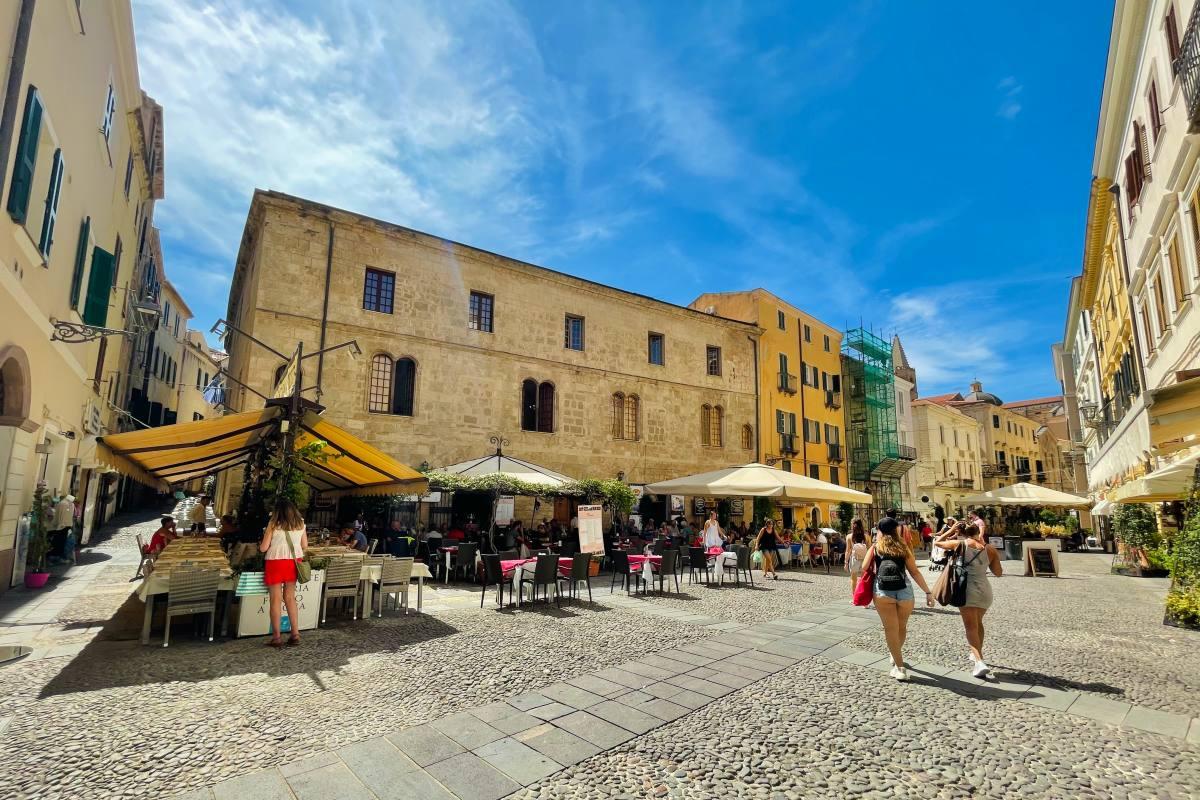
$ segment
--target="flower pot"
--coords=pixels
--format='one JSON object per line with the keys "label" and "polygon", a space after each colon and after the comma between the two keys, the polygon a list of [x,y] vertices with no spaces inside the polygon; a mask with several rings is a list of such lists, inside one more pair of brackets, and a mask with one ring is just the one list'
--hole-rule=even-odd
{"label": "flower pot", "polygon": [[49,572],[29,572],[25,574],[24,582],[27,589],[36,589],[44,587],[48,580],[49,576]]}

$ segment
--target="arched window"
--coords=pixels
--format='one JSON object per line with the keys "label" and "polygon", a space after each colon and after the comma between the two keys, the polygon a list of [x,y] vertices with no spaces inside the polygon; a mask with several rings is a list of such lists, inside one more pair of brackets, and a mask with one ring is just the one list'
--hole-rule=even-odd
{"label": "arched window", "polygon": [[711,439],[712,419],[712,407],[705,403],[701,408],[701,420],[700,424],[701,430],[701,444],[709,447],[712,443]]}
{"label": "arched window", "polygon": [[753,427],[749,424],[744,424],[742,427],[742,448],[746,450],[752,450],[754,447],[754,434]]}
{"label": "arched window", "polygon": [[718,447],[723,446],[723,438],[722,434],[723,428],[723,408],[719,405],[712,408],[710,419],[710,431],[709,438],[711,446]]}
{"label": "arched window", "polygon": [[369,379],[369,412],[408,416],[413,416],[414,410],[416,365],[413,359],[407,357],[394,360],[386,354],[376,354],[371,361]]}
{"label": "arched window", "polygon": [[553,433],[554,396],[555,392],[555,386],[548,381],[540,383],[532,379],[525,379],[522,384],[521,417],[521,429],[527,431]]}
{"label": "arched window", "polygon": [[413,416],[414,409],[416,365],[413,359],[406,357],[397,360],[395,366],[395,377],[393,389],[392,413],[398,415]]}
{"label": "arched window", "polygon": [[622,393],[618,392],[612,395],[612,435],[614,439],[621,439],[625,438],[625,397]]}
{"label": "arched window", "polygon": [[390,413],[391,407],[391,395],[393,364],[391,357],[385,354],[377,354],[372,358],[369,379],[369,411],[376,413]]}
{"label": "arched window", "polygon": [[630,395],[625,398],[624,409],[624,438],[635,441],[640,439],[639,417],[640,405],[640,401],[638,395]]}

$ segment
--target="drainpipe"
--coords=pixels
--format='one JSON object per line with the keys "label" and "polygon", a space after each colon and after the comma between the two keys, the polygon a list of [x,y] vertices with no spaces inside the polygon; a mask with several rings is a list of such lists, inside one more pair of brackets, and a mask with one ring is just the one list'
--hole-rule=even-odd
{"label": "drainpipe", "polygon": [[758,356],[758,343],[754,336],[748,336],[752,346],[754,373],[755,399],[755,416],[754,421],[755,443],[755,463],[761,463],[761,455],[762,451],[760,431],[760,416],[761,410],[760,406],[761,392]]}
{"label": "drainpipe", "polygon": [[802,428],[801,445],[801,450],[803,466],[803,474],[807,477],[809,473],[808,469],[806,424],[807,420],[805,412],[805,397],[806,377],[805,373],[807,365],[804,359],[804,339],[803,335],[804,325],[801,318],[797,317],[797,331],[800,363],[802,368],[801,383],[799,388],[800,402],[800,412]]}
{"label": "drainpipe", "polygon": [[[21,88],[36,0],[22,0],[12,50],[2,112],[0,116],[0,181],[6,176],[15,123],[15,119]],[[0,198],[4,190],[0,187]]]}
{"label": "drainpipe", "polygon": [[323,393],[322,382],[324,353],[326,340],[331,282],[332,262],[334,242],[334,226],[330,221],[328,232],[327,259],[325,278],[323,305],[318,349],[322,352],[318,355],[316,386],[316,399],[319,404]]}

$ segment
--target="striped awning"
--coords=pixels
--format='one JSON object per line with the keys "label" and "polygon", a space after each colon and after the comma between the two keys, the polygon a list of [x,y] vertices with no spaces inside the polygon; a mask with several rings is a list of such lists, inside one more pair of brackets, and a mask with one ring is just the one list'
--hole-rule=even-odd
{"label": "striped awning", "polygon": [[[279,406],[272,406],[258,411],[244,412],[214,419],[188,422],[105,436],[97,441],[98,460],[139,481],[168,492],[171,486],[215,472],[243,466],[266,438],[280,435],[283,412]],[[422,474],[371,446],[311,410],[302,415],[294,436],[294,448],[299,451],[318,439],[326,444],[319,455],[304,454],[299,463],[309,487],[320,493],[335,495],[379,495],[423,493],[429,485]]]}

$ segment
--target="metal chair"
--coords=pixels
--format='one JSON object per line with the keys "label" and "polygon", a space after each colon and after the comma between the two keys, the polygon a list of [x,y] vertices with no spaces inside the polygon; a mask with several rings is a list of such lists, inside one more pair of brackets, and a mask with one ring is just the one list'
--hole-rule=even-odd
{"label": "metal chair", "polygon": [[148,565],[152,570],[154,562],[154,557],[147,552],[147,546],[141,534],[136,534],[135,538],[139,553],[140,558],[138,567],[132,580],[145,577],[147,573],[146,568]]}
{"label": "metal chair", "polygon": [[218,570],[200,570],[184,569],[178,566],[170,572],[166,614],[164,629],[163,647],[169,646],[169,636],[172,617],[199,614],[209,614],[208,641],[213,641],[220,576]]}
{"label": "metal chair", "polygon": [[471,580],[475,571],[475,558],[478,551],[478,545],[474,543],[464,543],[459,543],[457,553],[454,554],[452,560],[452,569],[455,573],[462,569],[464,579]]}
{"label": "metal chair", "polygon": [[590,567],[592,559],[591,554],[578,554],[572,557],[571,569],[569,576],[559,575],[558,581],[567,583],[568,597],[576,598],[578,584],[582,582],[586,584],[589,602],[593,602],[590,584]]}
{"label": "metal chair", "polygon": [[612,574],[612,579],[610,583],[610,595],[615,587],[617,576],[621,577],[623,588],[626,588],[628,594],[630,590],[630,582],[640,580],[640,573],[632,570],[629,561],[628,553],[621,551],[614,551],[610,555]]}
{"label": "metal chair", "polygon": [[[538,556],[533,578],[523,577],[520,582],[520,590],[523,596],[523,589],[525,584],[531,584],[531,601],[536,601],[539,587],[545,587],[554,586],[556,604],[561,604],[561,597],[558,587],[558,566],[559,556],[554,554]],[[543,597],[548,602],[548,588],[543,588]]]}
{"label": "metal chair", "polygon": [[723,566],[726,573],[731,571],[734,573],[735,581],[740,586],[740,575],[744,571],[753,587],[753,580],[751,570],[751,553],[749,547],[744,545],[739,545],[735,548],[736,560],[736,564],[730,565],[727,560]]}
{"label": "metal chair", "polygon": [[656,538],[652,546],[651,551],[653,555],[662,555],[663,552],[666,546],[666,541],[662,538]]}
{"label": "metal chair", "polygon": [[380,539],[376,538],[370,539],[369,546],[367,551],[367,555],[374,555],[379,545]]}
{"label": "metal chair", "polygon": [[396,605],[402,606],[407,616],[409,608],[408,595],[413,567],[414,559],[410,558],[384,558],[382,565],[382,569],[378,592],[379,599],[377,616],[383,617],[384,595],[393,597]]}
{"label": "metal chair", "polygon": [[325,623],[329,601],[333,599],[348,598],[352,600],[352,619],[356,619],[359,602],[360,578],[362,567],[362,558],[347,557],[343,558],[331,559],[326,569],[321,610],[321,623]]}
{"label": "metal chair", "polygon": [[677,570],[677,565],[679,557],[679,552],[677,549],[669,548],[664,550],[659,568],[654,577],[658,581],[660,594],[664,593],[665,589],[664,583],[674,577],[677,593],[681,591],[679,581],[679,576]]}
{"label": "metal chair", "polygon": [[511,598],[511,582],[505,580],[501,564],[502,556],[494,554],[484,554],[481,559],[484,567],[481,591],[481,600],[480,607],[483,608],[484,602],[489,589],[493,585],[497,586],[499,596],[498,601],[500,606],[503,607],[504,588],[508,584]]}
{"label": "metal chair", "polygon": [[710,561],[704,548],[698,547],[692,547],[688,549],[689,574],[689,582],[694,583],[697,571],[700,571],[704,577],[704,581],[706,585],[711,584],[711,578],[714,574],[714,566]]}

